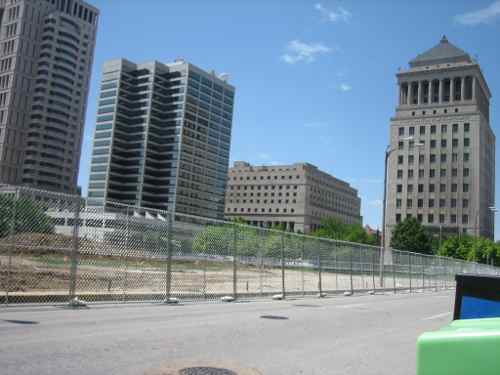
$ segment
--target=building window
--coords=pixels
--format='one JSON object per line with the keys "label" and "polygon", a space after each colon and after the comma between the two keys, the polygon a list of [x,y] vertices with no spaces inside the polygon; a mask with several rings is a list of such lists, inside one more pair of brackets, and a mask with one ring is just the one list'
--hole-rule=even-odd
{"label": "building window", "polygon": [[442,193],[446,192],[446,184],[440,184],[440,192]]}
{"label": "building window", "polygon": [[452,127],[452,131],[453,133],[457,133],[458,131],[458,124],[453,124]]}
{"label": "building window", "polygon": [[407,191],[408,193],[412,193],[413,191],[413,186],[412,184],[408,184],[407,187]]}
{"label": "building window", "polygon": [[435,134],[436,132],[436,127],[435,125],[431,125],[430,130],[431,134]]}
{"label": "building window", "polygon": [[433,184],[429,184],[429,192],[433,193],[435,190],[435,185]]}
{"label": "building window", "polygon": [[409,165],[413,165],[414,161],[414,155],[408,155],[408,163]]}
{"label": "building window", "polygon": [[411,169],[409,169],[408,172],[408,178],[413,178],[414,175],[414,171]]}
{"label": "building window", "polygon": [[419,129],[419,134],[421,135],[425,135],[425,126],[420,126]]}
{"label": "building window", "polygon": [[404,136],[404,127],[399,127],[398,132],[399,136]]}
{"label": "building window", "polygon": [[470,145],[470,139],[468,138],[464,138],[464,147],[469,147]]}
{"label": "building window", "polygon": [[423,155],[419,155],[419,164],[423,164],[425,160],[425,156]]}
{"label": "building window", "polygon": [[457,192],[457,184],[455,183],[454,182],[451,186],[451,191],[453,192]]}
{"label": "building window", "polygon": [[452,162],[457,162],[458,160],[458,155],[457,153],[453,153],[452,156]]}
{"label": "building window", "polygon": [[464,177],[468,177],[469,175],[469,168],[464,168],[463,171],[463,175]]}
{"label": "building window", "polygon": [[465,183],[463,185],[463,191],[464,193],[469,192],[469,184]]}
{"label": "building window", "polygon": [[396,208],[401,208],[402,203],[401,199],[396,199]]}
{"label": "building window", "polygon": [[446,177],[446,169],[441,169],[440,172],[440,177]]}
{"label": "building window", "polygon": [[424,176],[424,169],[419,169],[419,173],[418,174],[419,178],[423,178]]}
{"label": "building window", "polygon": [[468,123],[464,123],[464,132],[469,132],[470,128],[470,124]]}
{"label": "building window", "polygon": [[412,201],[411,199],[407,199],[407,205],[406,203],[407,208],[412,208]]}
{"label": "building window", "polygon": [[401,150],[404,148],[404,143],[403,141],[399,141],[398,144],[398,149]]}
{"label": "building window", "polygon": [[455,224],[457,220],[457,218],[455,214],[452,214],[450,217],[450,222],[453,224]]}
{"label": "building window", "polygon": [[397,173],[397,178],[400,179],[403,177],[403,170],[398,170]]}
{"label": "building window", "polygon": [[431,140],[430,143],[430,148],[436,148],[436,140]]}
{"label": "building window", "polygon": [[441,154],[440,159],[442,163],[445,163],[447,159],[447,155],[445,154]]}
{"label": "building window", "polygon": [[446,200],[444,199],[439,199],[439,207],[442,208],[446,207]]}
{"label": "building window", "polygon": [[422,214],[417,214],[417,221],[422,222],[423,218]]}
{"label": "building window", "polygon": [[469,160],[469,153],[464,153],[463,158],[464,162],[468,162]]}
{"label": "building window", "polygon": [[443,148],[447,147],[447,143],[446,139],[442,139],[441,142],[441,147]]}
{"label": "building window", "polygon": [[445,221],[445,216],[444,214],[440,214],[439,217],[439,223],[443,224]]}
{"label": "building window", "polygon": [[434,199],[429,199],[428,203],[428,207],[431,208],[435,207],[434,206]]}
{"label": "building window", "polygon": [[430,154],[430,163],[435,163],[436,161],[436,155],[434,154]]}
{"label": "building window", "polygon": [[452,171],[452,177],[457,177],[458,173],[458,169],[457,168],[453,168]]}
{"label": "building window", "polygon": [[462,206],[464,208],[468,208],[469,206],[469,200],[467,199],[463,199]]}
{"label": "building window", "polygon": [[414,126],[410,126],[409,129],[409,134],[410,136],[414,135],[415,131],[415,127]]}
{"label": "building window", "polygon": [[441,133],[447,133],[447,125],[441,125]]}
{"label": "building window", "polygon": [[403,185],[399,184],[397,186],[397,192],[400,193],[402,192],[402,186]]}
{"label": "building window", "polygon": [[469,218],[467,214],[463,214],[465,215],[462,215],[462,224],[468,224],[469,220]]}
{"label": "building window", "polygon": [[427,222],[432,224],[434,221],[434,215],[432,214],[428,214],[428,218]]}
{"label": "building window", "polygon": [[423,193],[424,189],[424,185],[422,184],[418,184],[418,191],[419,193]]}
{"label": "building window", "polygon": [[434,178],[435,176],[435,169],[430,169],[429,172],[429,176],[430,178]]}
{"label": "building window", "polygon": [[404,157],[401,155],[399,155],[398,158],[398,164],[403,164],[404,161]]}
{"label": "building window", "polygon": [[398,213],[396,215],[396,223],[400,223],[401,221],[401,215],[402,214]]}
{"label": "building window", "polygon": [[417,207],[419,208],[423,208],[423,199],[418,199],[417,202]]}
{"label": "building window", "polygon": [[452,198],[451,201],[451,208],[456,208],[457,204],[457,200],[454,198]]}

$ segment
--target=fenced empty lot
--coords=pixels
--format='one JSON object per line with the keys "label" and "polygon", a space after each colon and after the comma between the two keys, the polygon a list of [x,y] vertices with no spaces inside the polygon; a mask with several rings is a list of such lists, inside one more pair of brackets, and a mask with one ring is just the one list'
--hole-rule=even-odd
{"label": "fenced empty lot", "polygon": [[12,193],[0,195],[0,300],[1,304],[30,302],[65,303],[77,296],[87,302],[110,301],[167,301],[173,298],[189,300],[218,300],[226,294],[235,298],[286,294],[300,295],[377,290],[437,290],[453,286],[455,273],[498,273],[494,267],[440,257],[394,251],[390,262],[381,258],[380,248],[364,245],[305,236],[292,233],[184,215],[108,202],[106,209],[87,207],[84,201],[78,198],[15,188]]}

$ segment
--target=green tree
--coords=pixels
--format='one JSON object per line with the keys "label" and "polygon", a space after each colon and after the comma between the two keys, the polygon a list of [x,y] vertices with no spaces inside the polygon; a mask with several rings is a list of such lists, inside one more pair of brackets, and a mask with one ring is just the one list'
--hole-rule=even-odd
{"label": "green tree", "polygon": [[466,235],[462,235],[460,236],[453,236],[446,239],[442,244],[438,252],[439,255],[470,261],[482,263],[490,263],[499,264],[500,246],[489,239],[482,237],[474,237]]}
{"label": "green tree", "polygon": [[[13,231],[15,233],[53,233],[54,229],[54,225],[52,220],[46,213],[45,207],[40,203],[28,198],[19,198],[9,195],[0,195],[0,237],[4,237],[8,235]],[[15,218],[14,225],[13,225],[13,218]]]}
{"label": "green tree", "polygon": [[408,251],[427,254],[432,254],[431,240],[418,220],[414,218],[406,218],[405,220],[397,224],[392,233],[391,242],[391,247],[398,250]]}
{"label": "green tree", "polygon": [[369,235],[361,225],[357,224],[346,224],[335,218],[327,218],[322,220],[320,228],[316,230],[311,234],[314,236],[335,239],[344,241],[360,243],[372,245],[377,245],[378,241],[376,235]]}

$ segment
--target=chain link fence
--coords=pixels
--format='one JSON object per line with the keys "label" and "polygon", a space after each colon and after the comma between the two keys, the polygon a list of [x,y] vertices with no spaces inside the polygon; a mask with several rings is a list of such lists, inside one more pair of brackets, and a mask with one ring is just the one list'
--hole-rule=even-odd
{"label": "chain link fence", "polygon": [[105,209],[86,206],[85,200],[77,197],[18,187],[0,186],[0,305],[23,303],[67,303],[76,297],[86,302],[119,302],[193,300],[219,300],[224,296],[235,298],[246,297],[323,295],[350,292],[385,291],[391,292],[437,290],[453,287],[455,273],[500,274],[496,267],[448,258],[397,251],[392,251],[392,264],[381,265],[381,249],[377,247],[313,237],[187,215],[108,202]]}

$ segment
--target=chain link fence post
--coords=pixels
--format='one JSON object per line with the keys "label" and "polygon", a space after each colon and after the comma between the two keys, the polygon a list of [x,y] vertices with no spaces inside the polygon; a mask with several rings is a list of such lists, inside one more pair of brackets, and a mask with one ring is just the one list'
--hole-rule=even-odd
{"label": "chain link fence post", "polygon": [[9,230],[11,244],[8,247],[8,257],[7,274],[6,291],[6,295],[5,304],[8,305],[9,303],[9,293],[11,288],[12,276],[12,253],[16,251],[16,226],[17,206],[19,198],[19,189],[16,188],[14,196],[12,200],[11,215]]}
{"label": "chain link fence post", "polygon": [[79,240],[80,213],[81,207],[81,199],[78,195],[74,200],[75,208],[74,206],[75,211],[72,238],[71,260],[70,273],[69,298],[70,299],[69,303],[72,304],[76,302],[76,290],[77,272],[78,262]]}
{"label": "chain link fence post", "polygon": [[302,295],[305,296],[305,274],[304,276],[305,270],[305,247],[306,237],[303,237],[301,252],[301,280],[302,286],[301,284],[302,290]]}
{"label": "chain link fence post", "polygon": [[397,292],[396,274],[396,266],[393,257],[392,267],[392,271],[393,285],[393,289],[395,295]]}
{"label": "chain link fence post", "polygon": [[321,254],[322,250],[321,246],[321,242],[319,243],[318,256],[317,260],[318,262],[318,287],[319,297],[322,297],[323,294],[322,289],[322,258]]}
{"label": "chain link fence post", "polygon": [[375,251],[372,251],[372,260],[371,264],[372,280],[373,291],[377,290],[376,289],[375,278],[375,269],[376,259],[376,255]]}
{"label": "chain link fence post", "polygon": [[385,250],[383,246],[380,247],[379,264],[379,283],[381,288],[383,289],[384,287],[384,264]]}
{"label": "chain link fence post", "polygon": [[422,265],[421,263],[422,271],[422,293],[426,292],[425,291],[425,265],[427,258],[424,256],[422,256]]}
{"label": "chain link fence post", "polygon": [[337,291],[339,290],[338,285],[338,276],[339,270],[337,260],[337,247],[335,242],[333,247],[334,255],[334,262],[335,280],[335,290]]}
{"label": "chain link fence post", "polygon": [[284,233],[281,233],[281,272],[282,292],[282,298],[284,299],[286,298],[285,281],[285,246]]}
{"label": "chain link fence post", "polygon": [[349,251],[350,256],[349,258],[350,268],[350,290],[352,294],[354,292],[353,277],[353,259],[354,253],[353,255],[354,249],[351,245],[350,247],[350,253]]}
{"label": "chain link fence post", "polygon": [[412,270],[411,253],[408,253],[408,268],[409,286],[409,292],[412,293]]}
{"label": "chain link fence post", "polygon": [[234,224],[233,229],[233,262],[232,266],[233,276],[232,275],[233,281],[233,297],[235,301],[237,298],[237,254],[238,254],[237,250],[238,238],[237,226],[238,225]]}
{"label": "chain link fence post", "polygon": [[126,258],[128,254],[130,254],[131,249],[130,248],[130,213],[129,211],[130,207],[126,205],[125,216],[126,214],[125,231],[125,250],[121,252],[120,256],[121,266],[123,270],[123,274],[122,297],[122,302],[125,303],[127,295],[127,281],[128,267],[128,263]]}
{"label": "chain link fence post", "polygon": [[172,270],[172,259],[173,231],[173,227],[174,215],[172,211],[168,211],[167,214],[167,253],[166,272],[165,295],[165,301],[163,302],[169,303],[171,300],[171,292]]}

